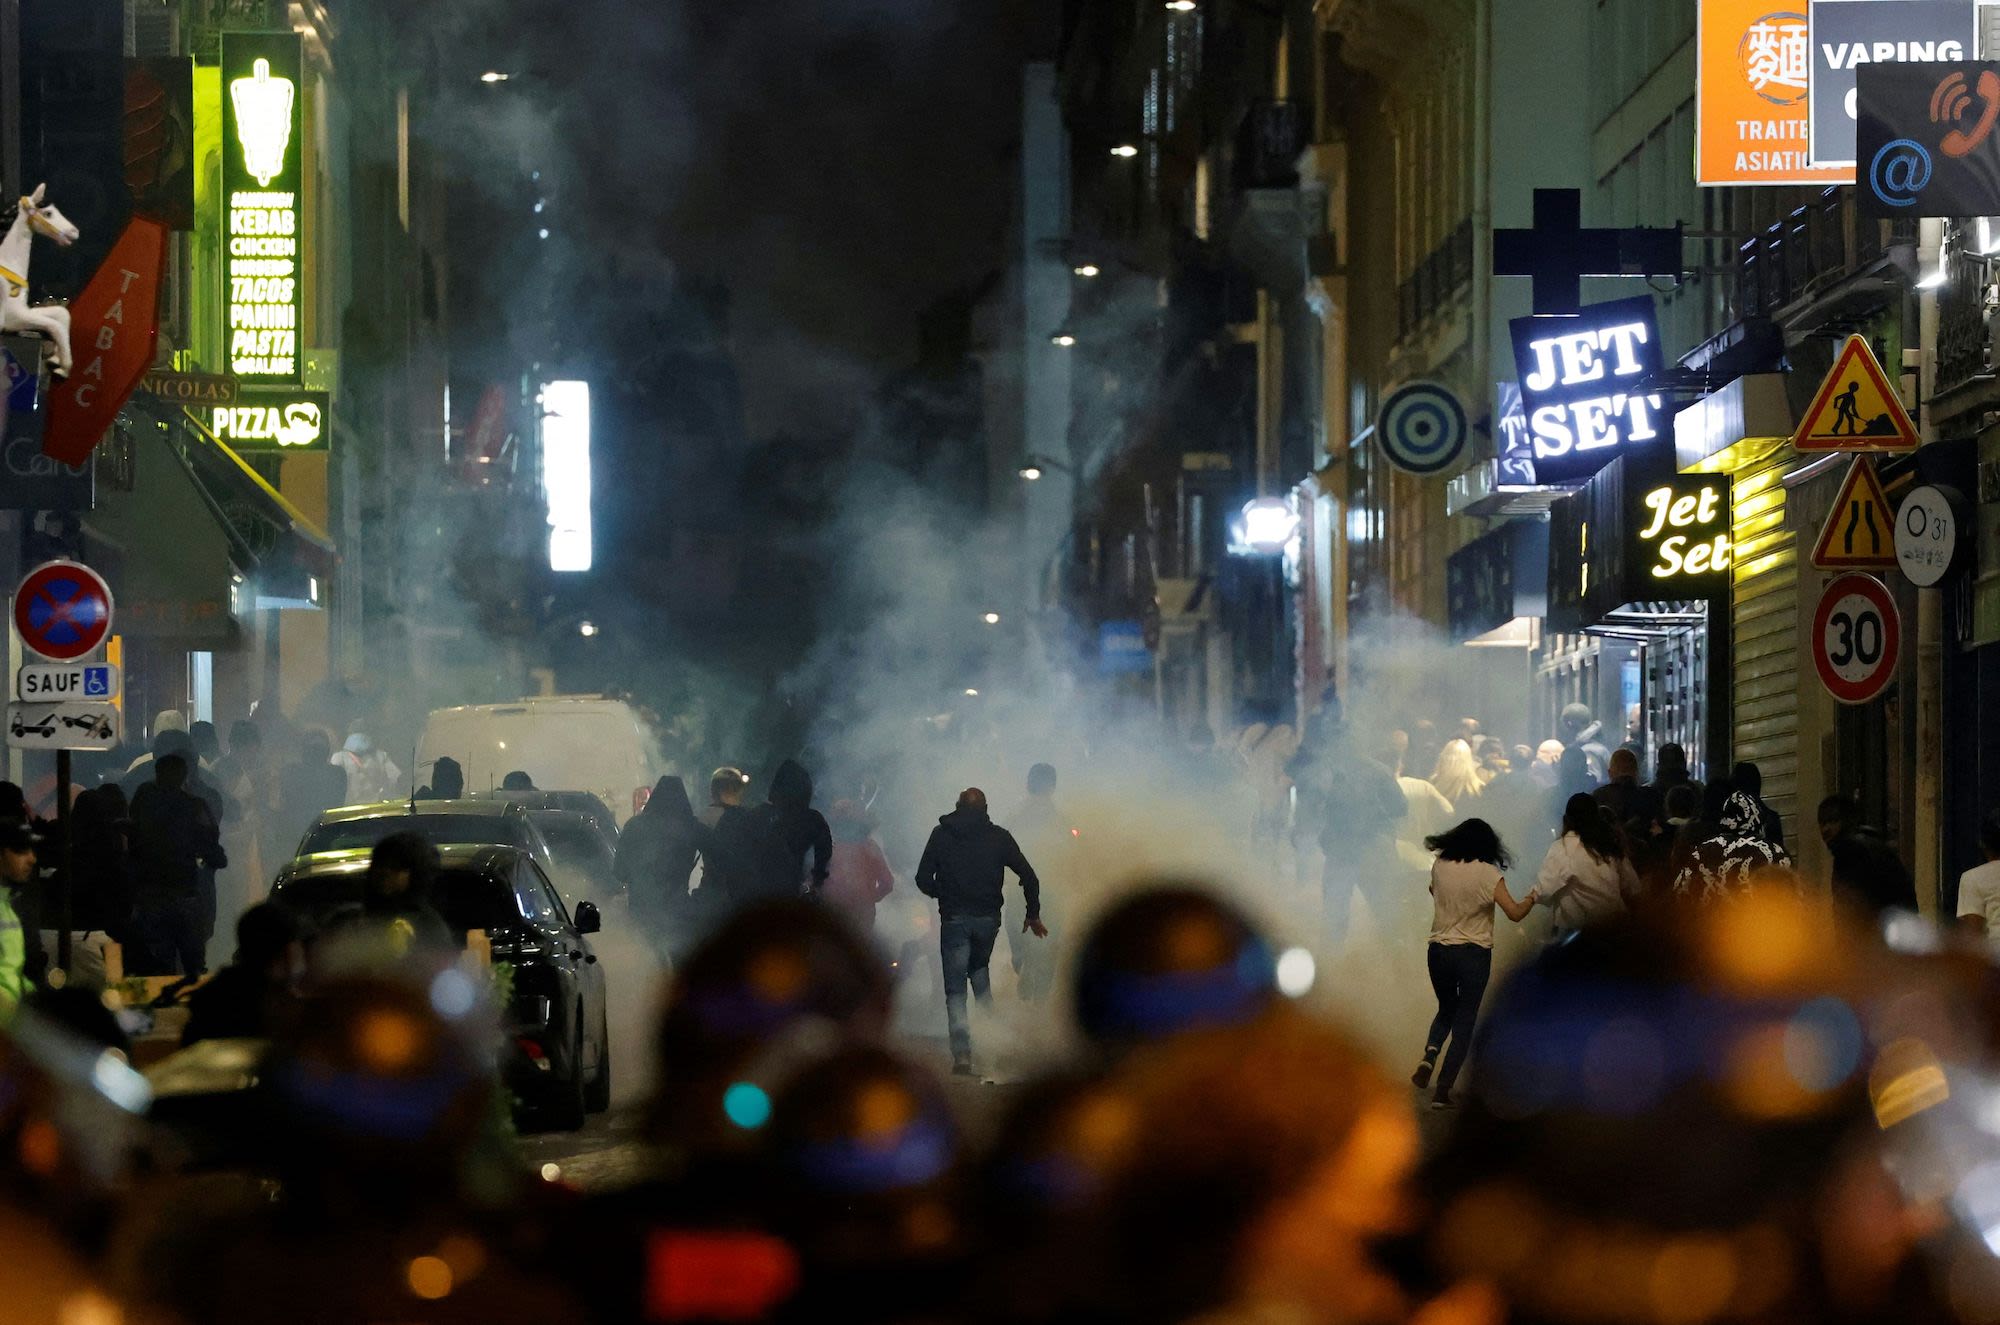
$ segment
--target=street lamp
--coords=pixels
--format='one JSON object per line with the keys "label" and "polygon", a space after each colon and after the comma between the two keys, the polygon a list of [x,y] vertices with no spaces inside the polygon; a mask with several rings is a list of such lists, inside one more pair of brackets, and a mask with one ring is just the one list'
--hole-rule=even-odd
{"label": "street lamp", "polygon": [[586,620],[579,623],[578,629],[580,635],[584,638],[595,638],[600,632],[600,628],[592,621]]}
{"label": "street lamp", "polygon": [[1137,146],[1129,143],[1122,143],[1111,148],[1110,153],[1115,157],[1126,159],[1137,157],[1139,150]]}
{"label": "street lamp", "polygon": [[480,82],[490,85],[508,81],[512,75],[505,72],[490,70],[480,74]]}
{"label": "street lamp", "polygon": [[1095,278],[1101,274],[1101,269],[1096,264],[1087,263],[1074,267],[1073,271],[1076,276],[1084,278]]}
{"label": "street lamp", "polygon": [[1031,464],[1022,467],[1018,472],[1020,477],[1025,480],[1031,482],[1039,481],[1045,473],[1039,466]]}
{"label": "street lamp", "polygon": [[1284,553],[1298,534],[1301,521],[1288,500],[1274,496],[1249,501],[1242,509],[1241,517],[1232,532],[1236,534],[1229,551],[1238,555],[1272,556]]}
{"label": "street lamp", "polygon": [[966,688],[963,693],[966,697],[975,698],[979,697],[980,691],[975,688]]}
{"label": "street lamp", "polygon": [[1039,481],[1048,471],[1052,470],[1064,473],[1074,478],[1076,474],[1074,467],[1061,461],[1037,455],[1027,456],[1018,473],[1021,478],[1029,482]]}
{"label": "street lamp", "polygon": [[1076,339],[1073,334],[1063,331],[1051,335],[1051,343],[1060,348],[1070,348],[1076,344]]}
{"label": "street lamp", "polygon": [[1182,13],[1194,12],[1198,7],[1196,0],[1167,0],[1165,6],[1166,10]]}
{"label": "street lamp", "polygon": [[1001,620],[1000,613],[989,611],[983,614],[982,619],[984,623],[990,626],[997,626]]}

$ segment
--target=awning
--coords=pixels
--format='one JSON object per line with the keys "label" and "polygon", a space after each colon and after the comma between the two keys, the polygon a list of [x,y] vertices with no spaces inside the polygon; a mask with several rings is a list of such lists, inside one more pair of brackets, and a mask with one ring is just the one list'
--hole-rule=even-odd
{"label": "awning", "polygon": [[255,608],[316,608],[323,605],[324,585],[340,562],[334,541],[189,412],[173,405],[147,403],[138,408],[161,424],[168,446],[225,535],[231,563],[250,586]]}

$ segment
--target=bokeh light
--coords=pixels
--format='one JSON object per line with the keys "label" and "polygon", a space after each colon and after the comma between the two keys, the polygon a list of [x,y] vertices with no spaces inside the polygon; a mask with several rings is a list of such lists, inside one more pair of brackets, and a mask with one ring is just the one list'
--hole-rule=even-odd
{"label": "bokeh light", "polygon": [[760,1087],[750,1082],[735,1082],[726,1089],[723,1096],[724,1115],[736,1126],[745,1130],[753,1130],[763,1126],[771,1117],[772,1105],[768,1093]]}

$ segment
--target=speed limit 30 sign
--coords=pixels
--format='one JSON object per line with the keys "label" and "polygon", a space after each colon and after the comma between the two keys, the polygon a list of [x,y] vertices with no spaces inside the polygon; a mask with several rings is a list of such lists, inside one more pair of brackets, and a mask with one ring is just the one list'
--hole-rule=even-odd
{"label": "speed limit 30 sign", "polygon": [[1835,699],[1845,704],[1863,704],[1878,697],[1894,677],[1900,653],[1900,618],[1892,595],[1881,581],[1863,574],[1845,574],[1828,584],[1815,613],[1812,640],[1814,663],[1820,679]]}

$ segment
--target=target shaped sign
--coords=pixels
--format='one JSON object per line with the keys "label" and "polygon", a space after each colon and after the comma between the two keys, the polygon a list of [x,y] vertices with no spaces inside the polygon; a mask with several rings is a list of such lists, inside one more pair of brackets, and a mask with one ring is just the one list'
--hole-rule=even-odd
{"label": "target shaped sign", "polygon": [[1440,383],[1420,381],[1404,385],[1386,397],[1378,416],[1376,434],[1385,457],[1398,468],[1418,475],[1435,475],[1450,468],[1462,457],[1470,437],[1466,411],[1455,393]]}
{"label": "target shaped sign", "polygon": [[114,605],[108,584],[94,571],[80,563],[59,560],[45,563],[28,572],[16,592],[13,609],[14,623],[24,646],[38,655],[57,661],[69,661],[83,657],[101,646],[110,632]]}
{"label": "target shaped sign", "polygon": [[1839,576],[1828,585],[1815,612],[1811,642],[1815,667],[1823,684],[1838,702],[1851,705],[1866,703],[1881,695],[1895,675],[1900,653],[1900,617],[1892,595],[1882,582],[1870,576],[1856,573]]}

